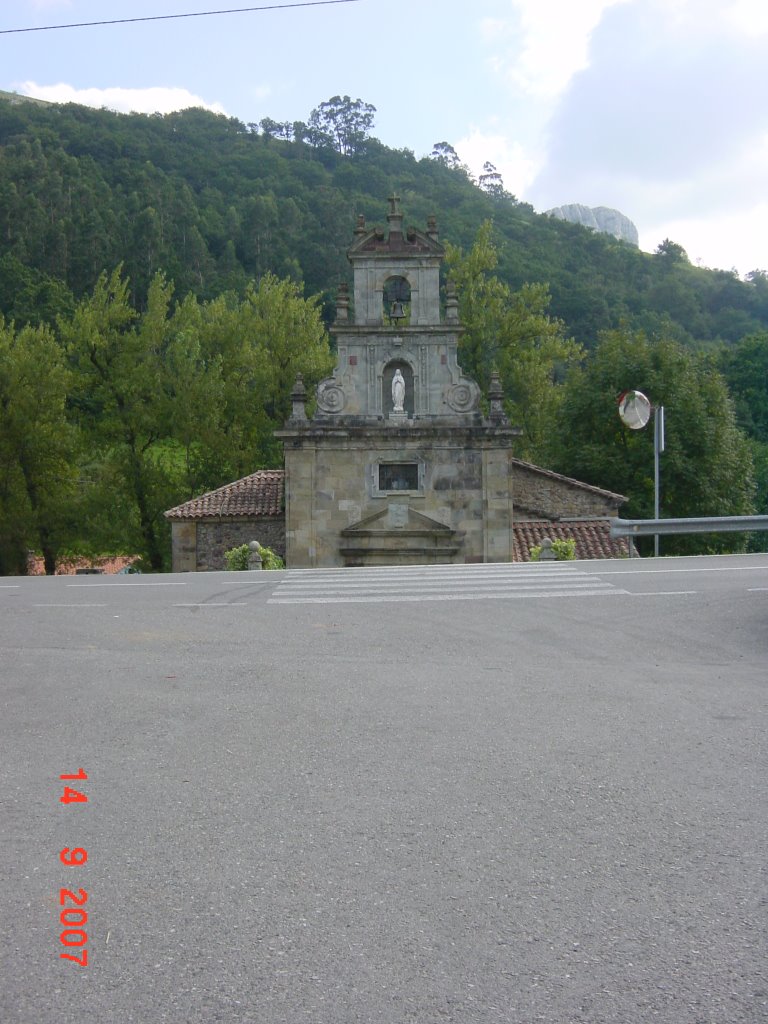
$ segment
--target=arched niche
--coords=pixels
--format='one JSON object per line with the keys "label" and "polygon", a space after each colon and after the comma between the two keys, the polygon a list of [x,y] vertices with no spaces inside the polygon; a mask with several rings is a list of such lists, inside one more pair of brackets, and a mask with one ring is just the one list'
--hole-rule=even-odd
{"label": "arched niche", "polygon": [[383,301],[383,323],[393,326],[404,326],[409,323],[411,307],[411,287],[407,277],[400,275],[392,275],[385,280],[382,293]]}
{"label": "arched niche", "polygon": [[397,369],[401,370],[405,383],[404,411],[409,419],[414,417],[414,375],[413,370],[409,363],[403,360],[393,360],[385,365],[382,376],[382,407],[385,418],[390,418],[394,407],[392,392],[392,382]]}

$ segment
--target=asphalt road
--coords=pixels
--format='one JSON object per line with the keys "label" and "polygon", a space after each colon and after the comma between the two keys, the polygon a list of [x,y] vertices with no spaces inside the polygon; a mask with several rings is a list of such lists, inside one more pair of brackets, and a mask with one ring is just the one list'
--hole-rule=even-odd
{"label": "asphalt road", "polygon": [[[768,555],[734,557],[390,570],[0,580],[0,712],[3,900],[0,1020],[5,1024],[531,1024],[537,1022],[596,1024],[736,1024],[768,1021],[768,796]],[[87,864],[66,866],[58,856],[63,848],[87,849]],[[66,784],[88,796],[87,802],[60,803]],[[59,957],[88,949],[87,967]],[[83,768],[88,780],[61,781]]]}

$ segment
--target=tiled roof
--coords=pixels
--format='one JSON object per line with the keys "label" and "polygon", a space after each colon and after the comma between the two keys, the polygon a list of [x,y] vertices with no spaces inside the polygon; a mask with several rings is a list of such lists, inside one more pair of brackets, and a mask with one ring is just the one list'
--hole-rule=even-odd
{"label": "tiled roof", "polygon": [[277,516],[283,513],[284,470],[261,470],[198,497],[165,512],[165,518],[177,520],[267,516]]}
{"label": "tiled roof", "polygon": [[[140,559],[136,554],[129,556],[118,556],[99,558],[79,558],[58,560],[56,566],[56,575],[74,575],[78,569],[93,568],[99,568],[106,574],[115,574]],[[31,555],[28,560],[27,567],[27,573],[31,576],[41,576],[45,575],[44,559],[39,556]]]}
{"label": "tiled roof", "polygon": [[617,499],[617,504],[622,504],[628,500],[626,496],[607,490],[541,467],[516,458],[510,458],[510,464],[515,466],[555,480],[565,482],[572,486],[612,499]]}
{"label": "tiled roof", "polygon": [[518,522],[513,523],[514,549],[514,561],[530,561],[530,548],[540,544],[543,538],[548,537],[552,540],[561,540],[574,539],[576,543],[576,559],[593,559],[627,557],[628,547],[626,538],[615,539],[610,536],[610,525],[608,519],[595,519],[593,520],[563,521],[553,522],[545,520]]}

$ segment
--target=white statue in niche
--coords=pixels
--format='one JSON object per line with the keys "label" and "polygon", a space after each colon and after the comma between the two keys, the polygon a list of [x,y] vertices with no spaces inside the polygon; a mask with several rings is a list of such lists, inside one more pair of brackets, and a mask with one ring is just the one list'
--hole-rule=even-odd
{"label": "white statue in niche", "polygon": [[399,367],[395,372],[392,383],[393,412],[400,413],[404,411],[405,387],[405,381]]}

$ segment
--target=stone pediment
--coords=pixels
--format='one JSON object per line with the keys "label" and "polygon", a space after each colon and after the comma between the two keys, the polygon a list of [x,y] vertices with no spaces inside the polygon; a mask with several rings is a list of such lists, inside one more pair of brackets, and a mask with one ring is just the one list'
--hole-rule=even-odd
{"label": "stone pediment", "polygon": [[392,502],[385,508],[350,525],[341,531],[340,553],[347,566],[366,565],[441,563],[452,560],[459,549],[455,531],[441,522],[415,510],[405,503]]}
{"label": "stone pediment", "polygon": [[388,232],[377,228],[369,230],[356,241],[348,251],[348,257],[375,255],[382,256],[391,255],[399,257],[432,255],[440,257],[444,256],[444,248],[440,243],[422,231],[410,227],[404,232],[392,231]]}
{"label": "stone pediment", "polygon": [[363,534],[380,535],[390,534],[429,535],[435,534],[450,537],[455,532],[443,523],[413,509],[409,505],[392,502],[387,507],[348,526],[342,532],[343,536],[359,536]]}
{"label": "stone pediment", "polygon": [[445,248],[438,242],[437,226],[434,217],[430,217],[426,233],[411,227],[403,229],[403,218],[399,205],[399,197],[392,195],[389,200],[390,208],[387,218],[388,230],[377,227],[367,228],[362,214],[358,219],[354,242],[348,251],[348,258],[354,262],[355,257],[375,256],[380,257],[392,256],[398,258],[432,256],[442,259],[445,254]]}

